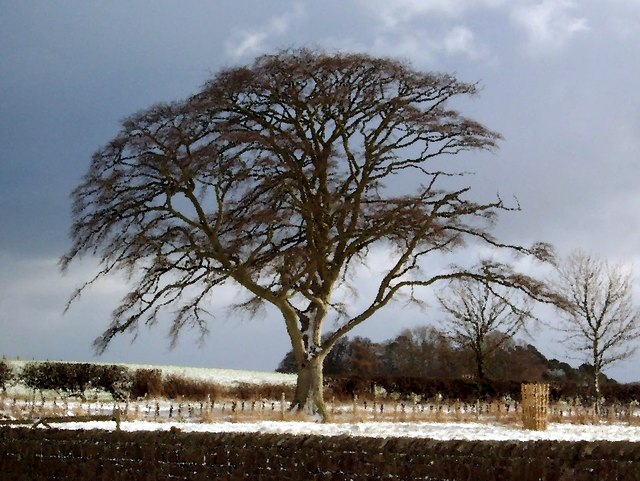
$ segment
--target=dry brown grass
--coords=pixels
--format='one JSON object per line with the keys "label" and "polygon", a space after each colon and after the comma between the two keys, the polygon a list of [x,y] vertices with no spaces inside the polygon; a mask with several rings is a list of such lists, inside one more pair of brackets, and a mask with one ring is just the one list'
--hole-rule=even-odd
{"label": "dry brown grass", "polygon": [[627,421],[630,426],[640,426],[640,416],[632,415],[631,415],[627,417]]}
{"label": "dry brown grass", "polygon": [[[207,401],[192,400],[181,396],[171,401],[151,399],[142,400],[118,405],[123,413],[123,419],[132,420],[194,422],[249,422],[286,420],[299,421],[312,419],[307,413],[288,412],[289,403],[285,402],[283,411],[281,386],[272,386],[258,391],[257,387],[243,386],[241,391],[218,392],[219,398],[210,398],[210,392],[199,387],[188,392],[209,392]],[[498,401],[469,404],[458,402],[406,402],[399,400],[375,398],[371,400],[353,399],[344,403],[332,398],[328,400],[328,407],[333,422],[370,422],[375,421],[398,422],[477,422],[522,426],[522,407],[514,402]],[[57,398],[48,400],[32,397],[22,402],[6,397],[0,400],[0,409],[4,415],[19,419],[36,419],[40,417],[69,415],[84,416],[107,413],[108,409],[96,403],[82,402]],[[553,423],[591,424],[598,423],[627,423],[633,426],[640,426],[640,417],[635,415],[635,405],[606,406],[601,416],[595,416],[593,408],[564,403],[550,406],[548,420]],[[291,399],[292,394],[290,390],[284,397]],[[270,398],[264,397],[265,393],[271,394]],[[241,397],[231,396],[240,393]],[[260,396],[252,399],[250,395]]]}

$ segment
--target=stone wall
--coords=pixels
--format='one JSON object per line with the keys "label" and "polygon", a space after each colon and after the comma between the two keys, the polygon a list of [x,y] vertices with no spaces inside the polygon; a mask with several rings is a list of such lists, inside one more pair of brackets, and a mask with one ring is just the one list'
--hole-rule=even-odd
{"label": "stone wall", "polygon": [[540,480],[576,481],[581,480],[640,480],[640,443],[622,442],[595,442],[439,441],[424,439],[398,438],[329,437],[305,435],[157,432],[78,431],[16,428],[0,428],[0,477],[3,481],[72,480],[111,481],[154,480],[268,480],[291,481],[342,480],[360,481],[369,480],[515,480],[519,481]]}

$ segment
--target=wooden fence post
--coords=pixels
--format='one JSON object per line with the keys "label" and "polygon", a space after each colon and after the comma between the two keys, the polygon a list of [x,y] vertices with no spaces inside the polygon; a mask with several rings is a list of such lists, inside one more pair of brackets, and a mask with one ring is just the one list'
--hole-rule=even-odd
{"label": "wooden fence post", "polygon": [[117,409],[114,409],[113,416],[116,423],[116,431],[120,431],[121,415],[120,409],[119,408],[115,408]]}
{"label": "wooden fence post", "polygon": [[355,423],[357,420],[357,406],[358,396],[356,395],[353,396],[352,411],[352,418]]}

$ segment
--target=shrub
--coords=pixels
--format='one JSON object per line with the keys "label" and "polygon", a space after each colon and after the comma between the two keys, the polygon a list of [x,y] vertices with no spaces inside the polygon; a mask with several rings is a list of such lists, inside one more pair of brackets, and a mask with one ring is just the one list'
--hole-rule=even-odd
{"label": "shrub", "polygon": [[445,378],[439,379],[431,379],[419,377],[399,376],[378,376],[370,378],[365,378],[354,376],[342,376],[340,377],[328,377],[327,382],[328,392],[339,401],[351,400],[355,394],[361,399],[372,399],[380,388],[387,393],[397,396],[398,399],[409,400],[417,395],[424,399],[433,399],[437,398],[467,402],[473,402],[479,399],[496,399],[508,396],[514,399],[520,399],[520,383],[513,381],[497,381],[478,385],[474,380]]}
{"label": "shrub", "polygon": [[366,379],[354,376],[331,376],[326,378],[326,395],[335,398],[335,400],[342,402],[350,401],[355,395],[362,399],[369,399],[374,397],[375,382],[371,379]]}
{"label": "shrub", "polygon": [[170,399],[176,399],[181,398],[194,401],[198,400],[202,401],[208,399],[214,400],[220,397],[222,390],[218,384],[210,382],[181,377],[176,375],[170,375],[163,381],[163,390],[164,396]]}
{"label": "shrub", "polygon": [[128,398],[131,392],[132,382],[130,372],[126,367],[115,365],[93,365],[92,372],[91,387],[109,393],[116,400],[122,401]]}
{"label": "shrub", "polygon": [[85,363],[79,363],[31,362],[24,367],[20,376],[20,380],[28,387],[41,392],[45,390],[53,390],[71,396],[78,396],[84,399],[86,391],[90,386],[94,376],[94,365]]}
{"label": "shrub", "polygon": [[132,376],[130,387],[130,397],[134,399],[145,397],[159,397],[163,395],[162,371],[158,369],[137,369]]}
{"label": "shrub", "polygon": [[95,375],[95,365],[86,363],[75,364],[69,363],[55,363],[54,365],[56,369],[60,369],[60,378],[62,382],[61,389],[69,395],[80,397],[84,399],[86,390],[90,388]]}
{"label": "shrub", "polygon": [[[418,377],[388,376],[376,376],[369,378],[354,376],[327,376],[326,381],[326,391],[328,396],[332,396],[339,401],[348,401],[355,395],[364,400],[373,398],[376,389],[382,388],[385,392],[395,396],[399,399],[409,399],[414,395],[418,395],[423,399],[433,399],[439,396],[446,400],[458,400],[462,402],[474,402],[479,399],[488,400],[496,400],[508,397],[519,402],[521,395],[520,381],[492,380],[480,386],[473,379],[454,379],[450,378],[432,379]],[[571,381],[552,381],[550,385],[550,400],[556,402],[561,400],[568,401],[579,399],[589,401],[591,397],[588,384]],[[607,402],[627,403],[640,400],[640,383],[628,384],[620,384],[609,382],[602,385],[602,393]]]}
{"label": "shrub", "polygon": [[621,384],[611,383],[604,383],[601,387],[603,397],[608,401],[624,403],[629,403],[635,401],[640,401],[640,383]]}
{"label": "shrub", "polygon": [[39,391],[52,390],[68,396],[77,396],[85,399],[87,390],[91,388],[109,393],[116,400],[126,399],[131,383],[129,373],[125,367],[114,365],[100,365],[85,363],[40,362],[31,362],[24,367],[19,377],[22,383],[31,389]]}
{"label": "shrub", "polygon": [[14,373],[12,367],[3,359],[0,363],[0,386],[2,389],[2,391],[6,391],[6,386],[12,381],[14,377]]}
{"label": "shrub", "polygon": [[60,390],[61,383],[59,379],[59,372],[53,368],[53,364],[48,362],[44,363],[30,362],[25,365],[22,370],[20,375],[20,379],[23,384],[29,388],[40,391],[49,390]]}
{"label": "shrub", "polygon": [[284,392],[286,398],[292,397],[294,393],[294,387],[282,384],[258,384],[240,383],[235,387],[231,388],[228,395],[244,401],[250,400],[269,399],[280,399]]}

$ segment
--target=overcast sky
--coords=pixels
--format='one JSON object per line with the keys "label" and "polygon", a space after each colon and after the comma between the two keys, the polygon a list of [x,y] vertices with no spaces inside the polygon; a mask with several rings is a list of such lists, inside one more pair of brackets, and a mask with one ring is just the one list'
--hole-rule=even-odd
{"label": "overcast sky", "polygon": [[[404,58],[420,69],[455,73],[461,80],[481,83],[482,95],[463,105],[464,112],[505,136],[497,153],[465,158],[476,174],[471,180],[476,193],[518,198],[523,211],[503,216],[496,231],[504,240],[526,244],[539,239],[553,243],[562,256],[577,247],[640,271],[640,0],[434,0],[216,1],[108,0],[100,1],[0,0],[0,354],[10,358],[121,361],[273,370],[289,347],[282,320],[268,311],[258,320],[241,319],[224,308],[235,292],[228,287],[212,300],[211,334],[199,348],[194,334],[185,333],[175,350],[169,350],[168,324],[141,330],[135,342],[123,335],[98,359],[92,354],[91,341],[103,331],[127,284],[114,277],[95,286],[64,315],[64,308],[71,291],[96,270],[90,259],[61,276],[56,263],[69,246],[70,205],[69,194],[87,168],[91,154],[116,134],[123,118],[154,103],[185,98],[221,67],[251,62],[256,55],[301,46]],[[390,339],[405,327],[438,320],[439,312],[434,308],[421,313],[393,305],[356,331],[375,340]],[[571,361],[554,334],[543,328],[533,341],[545,354]],[[640,380],[640,361],[637,357],[606,372],[623,381]]]}

